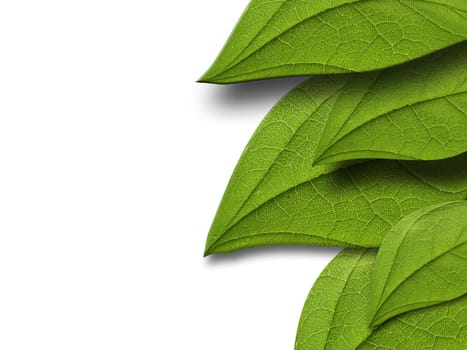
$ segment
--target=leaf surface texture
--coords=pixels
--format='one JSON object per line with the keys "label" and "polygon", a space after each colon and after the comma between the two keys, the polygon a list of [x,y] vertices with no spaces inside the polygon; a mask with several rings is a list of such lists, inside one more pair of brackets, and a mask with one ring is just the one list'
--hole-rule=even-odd
{"label": "leaf surface texture", "polygon": [[311,289],[303,308],[297,332],[295,350],[329,350],[354,349],[366,339],[370,333],[367,320],[369,295],[370,274],[376,255],[374,250],[364,250],[346,249],[334,258],[323,271]]}
{"label": "leaf surface texture", "polygon": [[[313,162],[326,163],[353,159],[374,158],[432,160],[451,157],[467,151],[467,69],[467,42],[407,64],[382,71],[349,77],[342,89],[337,91],[318,145]],[[315,81],[312,79],[308,82],[310,91],[316,90]]]}
{"label": "leaf surface texture", "polygon": [[284,76],[318,74],[360,72],[384,68],[405,62],[463,41],[467,38],[467,3],[463,0],[330,0],[313,1],[292,0],[252,0],[239,21],[218,57],[211,67],[200,80],[208,82],[227,83]]}
{"label": "leaf surface texture", "polygon": [[362,250],[346,249],[337,256],[326,268],[315,283],[305,303],[298,328],[295,346],[295,350],[365,350],[369,349],[412,350],[426,350],[430,349],[439,350],[463,350],[467,344],[467,334],[465,330],[467,319],[467,298],[463,297],[441,304],[416,310],[394,317],[375,329],[369,328],[368,304],[370,296],[370,278],[376,258],[376,250]]}
{"label": "leaf surface texture", "polygon": [[[283,178],[277,177],[260,185],[250,184],[253,188],[251,194],[246,197],[229,197],[234,193],[229,190],[221,205],[207,240],[206,254],[229,252],[243,248],[265,245],[285,244],[377,247],[388,230],[402,217],[413,211],[430,204],[465,198],[467,194],[466,174],[467,154],[452,159],[432,162],[430,167],[419,162],[373,161],[342,168],[326,174],[318,175],[302,183],[294,184],[293,178],[283,180],[291,182],[290,187],[284,191],[279,191],[271,184],[281,182]],[[238,213],[232,212],[236,201]],[[240,180],[239,186],[247,185]],[[446,168],[450,173],[446,177]],[[226,221],[228,226],[222,226]],[[227,211],[234,215],[227,215]]]}
{"label": "leaf surface texture", "polygon": [[[467,153],[450,159],[424,162],[376,160],[357,164],[353,160],[312,166],[324,143],[332,138],[325,135],[330,129],[330,118],[340,96],[338,92],[344,89],[352,76],[338,77],[318,77],[318,78],[297,88],[277,104],[259,126],[244,151],[230,180],[208,236],[205,254],[228,252],[247,247],[272,244],[308,244],[375,247],[379,245],[386,231],[403,216],[426,205],[467,198]],[[343,106],[348,98],[344,98],[339,104]]]}
{"label": "leaf surface texture", "polygon": [[370,315],[373,325],[377,325],[398,314],[415,309],[439,303],[457,298],[467,293],[467,201],[456,201],[428,206],[410,214],[397,223],[388,233],[382,243],[378,253],[371,281]]}

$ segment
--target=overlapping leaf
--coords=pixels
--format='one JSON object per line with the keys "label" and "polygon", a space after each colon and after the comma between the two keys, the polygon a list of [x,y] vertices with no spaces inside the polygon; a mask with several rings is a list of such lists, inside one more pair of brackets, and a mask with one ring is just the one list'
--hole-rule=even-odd
{"label": "overlapping leaf", "polygon": [[273,1],[265,0],[252,0],[212,67],[206,72],[201,81],[220,83],[229,83],[257,79],[296,75],[359,72],[384,68],[411,60],[460,42],[467,38],[467,2],[463,0],[327,0],[316,1],[284,0]]}
{"label": "overlapping leaf", "polygon": [[[467,68],[467,44],[461,44],[441,52],[410,63],[382,71],[348,77],[344,87],[334,95],[332,105],[314,157],[316,163],[326,163],[351,159],[376,158],[429,160],[447,158],[467,151]],[[313,78],[308,83],[310,91],[317,91]]]}
{"label": "overlapping leaf", "polygon": [[[314,161],[338,131],[333,119],[346,118],[355,107],[354,95],[369,95],[367,78],[347,76],[343,77],[318,77],[302,85],[278,103],[260,125],[245,150],[233,174],[209,234],[206,246],[206,254],[230,251],[246,247],[269,244],[305,244],[378,246],[385,232],[404,215],[429,204],[465,198],[467,189],[467,154],[439,162],[419,162],[373,161],[361,164],[345,162],[312,166]],[[412,92],[416,87],[422,91],[423,81],[430,81],[427,90],[450,91],[464,85],[464,78],[455,77],[460,68],[451,57],[460,57],[466,46],[462,45],[424,60],[420,66],[430,67],[430,75],[409,64],[409,68],[398,68],[414,81],[413,90],[407,83],[403,94],[385,92],[390,110],[410,103],[416,98],[432,98],[429,92]],[[466,117],[455,114],[442,116],[454,125],[451,146],[458,136],[460,141],[456,150],[439,148],[438,156],[452,155],[460,151],[465,143],[465,129],[458,117]],[[358,112],[355,119],[349,119],[347,125],[352,126],[355,120],[371,119],[385,111],[381,106],[378,113],[371,113],[378,105],[379,97],[372,97],[370,103],[360,102],[362,112]],[[406,157],[422,157],[427,141],[420,144],[405,146]],[[454,66],[450,79],[443,81],[441,74],[433,78],[441,67],[446,74]],[[391,79],[395,72],[389,72],[380,78],[383,82]],[[411,127],[424,129],[417,118]],[[386,82],[380,87],[374,85],[374,89],[381,95]],[[341,95],[341,91],[349,91],[348,95]]]}
{"label": "overlapping leaf", "polygon": [[344,350],[383,349],[404,350],[423,349],[446,350],[463,350],[467,344],[467,334],[465,330],[467,319],[467,300],[465,296],[450,302],[413,311],[394,317],[376,329],[369,328],[368,306],[370,294],[370,276],[376,257],[376,250],[353,250],[347,249],[338,255],[326,268],[316,282],[311,291],[304,306],[297,333],[295,350]]}
{"label": "overlapping leaf", "polygon": [[373,325],[377,325],[400,313],[457,298],[467,293],[467,201],[456,201],[426,207],[410,214],[395,225],[388,233],[383,241],[378,253],[371,281],[370,316]]}
{"label": "overlapping leaf", "polygon": [[[302,182],[296,182],[294,177],[287,178],[278,176],[278,172],[290,172],[289,166],[269,171],[263,179],[256,182],[247,182],[250,171],[234,178],[220,207],[209,235],[206,246],[206,254],[229,252],[243,248],[265,245],[284,244],[297,244],[378,247],[386,232],[403,216],[426,205],[458,199],[467,198],[467,153],[458,157],[447,160],[428,162],[372,161],[333,171],[326,173],[320,168],[310,172],[311,178]],[[278,190],[279,186],[283,186],[288,181],[290,187],[282,191]],[[246,195],[240,193],[247,185],[250,192]]]}
{"label": "overlapping leaf", "polygon": [[370,272],[373,266],[376,254],[375,250],[359,250],[347,249],[334,258],[324,270],[316,281],[308,296],[303,309],[298,328],[295,345],[295,350],[340,350],[344,349],[353,350],[367,338],[371,332],[368,326],[368,311]]}
{"label": "overlapping leaf", "polygon": [[232,176],[208,236],[205,254],[222,253],[253,246],[280,244],[310,244],[352,247],[381,247],[379,253],[371,249],[346,249],[329,264],[314,285],[305,304],[297,333],[296,350],[327,349],[337,350],[374,349],[412,350],[416,349],[457,350],[467,349],[467,200],[467,8],[465,0],[330,0],[316,1],[286,0],[252,0],[223,50],[202,81],[225,83],[293,75],[362,72],[372,72],[312,78],[291,92],[266,117],[247,146]]}
{"label": "overlapping leaf", "polygon": [[374,331],[356,350],[463,350],[467,349],[467,335],[465,329],[467,322],[467,297],[464,296],[453,301],[422,309],[413,311],[390,320]]}

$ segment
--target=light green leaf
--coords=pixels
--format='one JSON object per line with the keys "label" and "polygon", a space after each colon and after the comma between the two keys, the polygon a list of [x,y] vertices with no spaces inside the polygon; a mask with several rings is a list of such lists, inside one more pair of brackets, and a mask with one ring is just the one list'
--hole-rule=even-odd
{"label": "light green leaf", "polygon": [[328,0],[313,1],[293,0],[252,0],[228,40],[215,62],[200,80],[205,82],[228,83],[267,78],[296,75],[359,72],[379,69],[402,63],[463,41],[467,38],[467,2],[463,0]]}
{"label": "light green leaf", "polygon": [[413,311],[394,317],[375,329],[369,329],[368,307],[370,292],[369,288],[371,272],[376,258],[376,250],[358,250],[346,249],[337,256],[324,270],[311,290],[303,309],[298,328],[295,346],[295,350],[361,350],[366,349],[421,350],[463,350],[467,344],[467,335],[465,327],[467,320],[467,298],[463,297],[449,302]]}
{"label": "light green leaf", "polygon": [[316,281],[307,298],[300,318],[295,345],[295,350],[329,350],[354,349],[368,337],[371,331],[368,327],[368,312],[370,273],[376,256],[375,250],[360,250],[346,249],[336,256],[323,271]]}
{"label": "light green leaf", "polygon": [[395,315],[415,309],[457,298],[467,293],[467,201],[456,201],[428,206],[410,214],[397,223],[387,234],[380,247],[371,279],[370,317],[372,326],[378,325]]}
{"label": "light green leaf", "polygon": [[389,228],[403,216],[426,205],[465,198],[467,193],[467,154],[441,162],[419,162],[373,161],[349,167],[352,163],[344,162],[312,166],[318,145],[338,96],[336,92],[343,88],[349,78],[331,77],[319,77],[313,83],[301,86],[277,104],[259,126],[246,148],[233,174],[215,218],[206,242],[206,254],[232,251],[242,248],[268,244],[302,244],[379,246],[381,239]]}
{"label": "light green leaf", "polygon": [[[393,119],[376,117],[396,109],[402,111],[404,106],[413,105],[406,110],[415,110],[414,101],[427,100],[465,88],[465,70],[467,45],[463,44],[422,59],[418,62],[396,67],[384,73],[375,82],[376,74],[319,77],[308,81],[294,90],[277,104],[259,126],[246,148],[232,176],[207,239],[206,254],[228,252],[242,248],[268,244],[312,244],[345,246],[356,245],[370,247],[378,246],[385,232],[403,216],[426,205],[465,198],[467,189],[467,155],[443,162],[398,162],[378,161],[350,166],[356,162],[342,162],[312,166],[313,161],[322,156],[339,132],[339,125],[346,124],[342,131],[352,134],[352,125],[359,125],[370,119],[379,119],[380,125],[392,124]],[[433,114],[422,123],[410,114],[399,119],[406,132],[404,136],[410,142],[393,142],[401,158],[423,158],[452,156],[466,148],[466,116],[447,108],[450,113]],[[425,133],[428,123],[442,125],[451,132],[441,138],[439,132]],[[363,139],[369,150],[374,144],[379,147],[378,155],[391,150],[390,141],[379,144]],[[374,124],[367,122],[366,133],[373,135]],[[430,137],[442,141],[446,148],[430,141]],[[392,132],[392,139],[399,137],[398,130]],[[404,77],[400,83],[394,76]],[[373,139],[379,139],[375,133]]]}
{"label": "light green leaf", "polygon": [[385,323],[379,328],[374,331],[356,350],[463,350],[467,349],[467,334],[466,330],[467,320],[467,298],[465,296],[454,300],[434,306],[413,311],[394,318]]}
{"label": "light green leaf", "polygon": [[315,168],[309,173],[310,179],[299,182],[293,175],[293,165],[281,163],[266,171],[261,180],[253,181],[251,176],[263,169],[259,165],[246,168],[252,171],[235,172],[221,204],[207,239],[206,254],[230,252],[238,249],[263,245],[294,244],[377,247],[388,230],[402,217],[413,211],[430,204],[467,198],[467,153],[448,160],[425,162],[407,162],[378,160],[354,165],[343,169]]}

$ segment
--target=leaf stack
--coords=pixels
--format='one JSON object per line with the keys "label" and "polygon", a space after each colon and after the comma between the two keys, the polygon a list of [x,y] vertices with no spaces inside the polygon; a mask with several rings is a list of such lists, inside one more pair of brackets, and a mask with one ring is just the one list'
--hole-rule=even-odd
{"label": "leaf stack", "polygon": [[314,75],[280,100],[260,124],[244,151],[233,173],[207,238],[205,255],[224,253],[257,246],[298,244],[336,246],[345,248],[325,269],[313,287],[303,309],[295,346],[297,350],[333,349],[460,349],[467,349],[467,72],[467,2],[463,0],[282,0],[278,1],[252,0],[215,62],[200,80],[213,83],[229,83],[297,75]]}

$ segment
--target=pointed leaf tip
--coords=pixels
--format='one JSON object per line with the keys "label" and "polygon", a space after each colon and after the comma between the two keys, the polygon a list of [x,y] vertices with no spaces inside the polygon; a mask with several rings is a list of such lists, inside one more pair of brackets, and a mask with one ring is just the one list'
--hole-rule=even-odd
{"label": "pointed leaf tip", "polygon": [[[464,41],[467,36],[467,6],[463,0],[412,1],[400,0],[373,1],[325,0],[311,2],[290,0],[274,1],[252,0],[246,9],[220,53],[208,71],[213,74],[202,79],[211,82],[233,83],[251,80],[296,75],[329,74],[372,71],[397,65],[429,54]],[[380,30],[380,22],[380,18],[384,18],[384,30]],[[359,29],[355,36],[355,28]],[[415,30],[406,28],[419,28]]]}

